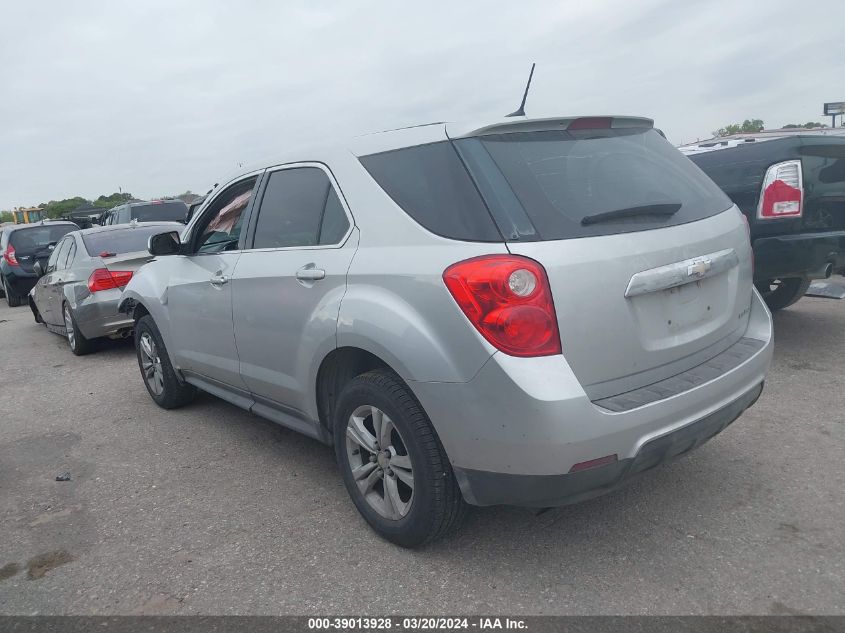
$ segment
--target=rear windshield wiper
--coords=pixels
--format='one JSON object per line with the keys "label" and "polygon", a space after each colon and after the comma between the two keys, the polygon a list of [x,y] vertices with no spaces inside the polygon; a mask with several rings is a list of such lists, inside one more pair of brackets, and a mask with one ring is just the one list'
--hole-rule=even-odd
{"label": "rear windshield wiper", "polygon": [[662,203],[660,204],[653,204],[636,206],[609,211],[586,216],[582,218],[581,223],[584,226],[603,222],[642,216],[659,216],[667,218],[675,214],[681,207],[682,203]]}

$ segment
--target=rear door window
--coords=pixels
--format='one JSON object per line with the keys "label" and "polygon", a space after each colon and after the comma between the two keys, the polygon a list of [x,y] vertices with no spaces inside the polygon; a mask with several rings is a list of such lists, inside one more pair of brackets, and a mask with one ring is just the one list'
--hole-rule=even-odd
{"label": "rear door window", "polygon": [[[509,219],[503,231],[510,239],[555,240],[653,229],[695,221],[720,213],[731,206],[731,201],[702,171],[651,128],[567,130],[510,133],[457,140],[456,146],[466,161],[470,171],[476,177],[494,216]],[[526,217],[533,229],[524,230]]]}
{"label": "rear door window", "polygon": [[431,232],[444,237],[458,240],[488,242],[502,241],[502,237],[471,178],[451,142],[445,141],[400,149],[361,157],[360,162],[379,185],[408,215]]}
{"label": "rear door window", "polygon": [[271,172],[260,203],[252,248],[285,248],[336,244],[344,237],[350,226],[346,213],[327,174],[319,167],[297,167]]}
{"label": "rear door window", "polygon": [[45,271],[46,272],[53,272],[56,268],[56,263],[60,254],[61,248],[64,244],[64,240],[55,248],[49,257]]}
{"label": "rear door window", "polygon": [[47,272],[51,272],[65,268],[64,267],[64,263],[69,247],[69,241],[66,239],[58,243],[48,259],[48,267]]}
{"label": "rear door window", "polygon": [[75,239],[71,238],[67,238],[66,240],[69,244],[67,251],[66,257],[64,260],[62,268],[67,268],[71,267],[75,258],[76,254],[76,244]]}

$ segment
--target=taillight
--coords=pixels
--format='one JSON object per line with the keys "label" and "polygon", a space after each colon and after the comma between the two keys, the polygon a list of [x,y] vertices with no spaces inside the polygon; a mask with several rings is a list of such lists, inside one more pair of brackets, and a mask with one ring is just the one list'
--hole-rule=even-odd
{"label": "taillight", "polygon": [[16,258],[15,249],[11,244],[9,244],[3,256],[4,258],[10,266],[19,266],[19,263]]}
{"label": "taillight", "polygon": [[789,160],[770,166],[766,172],[758,205],[757,217],[761,219],[768,219],[790,217],[798,217],[802,215],[802,208],[803,188],[801,160]]}
{"label": "taillight", "polygon": [[89,277],[87,284],[89,289],[92,293],[126,286],[132,278],[133,271],[110,271],[105,268],[100,268],[93,271]]}
{"label": "taillight", "polygon": [[561,344],[553,301],[546,272],[538,262],[525,257],[510,255],[490,255],[469,259],[450,266],[443,274],[445,284],[461,309],[472,324],[494,347],[510,355],[522,357],[553,355],[561,353]]}

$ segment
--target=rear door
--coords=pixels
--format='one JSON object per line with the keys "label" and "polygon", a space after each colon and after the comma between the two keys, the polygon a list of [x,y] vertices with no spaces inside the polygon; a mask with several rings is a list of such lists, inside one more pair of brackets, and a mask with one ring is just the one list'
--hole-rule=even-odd
{"label": "rear door", "polygon": [[53,281],[57,268],[57,261],[60,256],[64,257],[69,247],[68,241],[64,238],[55,248],[49,258],[44,269],[45,274],[38,280],[34,288],[34,298],[36,305],[43,320],[49,324],[56,325],[61,322],[61,316],[54,315],[52,310],[51,295],[53,285]]}
{"label": "rear door", "polygon": [[303,163],[283,167],[267,173],[261,193],[257,216],[252,225],[249,245],[238,262],[233,281],[233,313],[241,376],[260,405],[262,399],[299,411],[305,410],[304,396],[312,392],[307,383],[315,359],[324,357],[336,344],[337,313],[346,287],[346,275],[357,245],[357,235],[353,233],[353,222],[336,182],[325,165]]}
{"label": "rear door", "polygon": [[64,292],[66,285],[71,284],[78,280],[71,269],[77,253],[77,246],[75,236],[69,235],[63,241],[62,251],[59,254],[56,261],[56,271],[52,276],[53,280],[49,288],[50,298],[50,309],[53,316],[63,321],[63,305],[65,297]]}
{"label": "rear door", "polygon": [[501,131],[455,142],[505,235],[510,252],[536,259],[547,271],[555,304],[564,356],[591,397],[602,397],[643,386],[698,365],[738,340],[746,326],[751,298],[751,253],[742,216],[716,185],[649,126],[611,127],[611,119],[587,119],[567,130]]}

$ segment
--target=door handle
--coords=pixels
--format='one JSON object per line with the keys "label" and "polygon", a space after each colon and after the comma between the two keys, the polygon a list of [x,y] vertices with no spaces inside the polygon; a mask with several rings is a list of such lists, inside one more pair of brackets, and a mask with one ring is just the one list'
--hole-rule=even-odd
{"label": "door handle", "polygon": [[325,270],[314,268],[312,264],[299,269],[296,273],[296,278],[300,280],[309,281],[323,280],[326,275]]}
{"label": "door handle", "polygon": [[215,286],[221,286],[225,284],[229,281],[229,277],[219,273],[211,277],[210,283]]}

